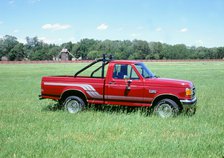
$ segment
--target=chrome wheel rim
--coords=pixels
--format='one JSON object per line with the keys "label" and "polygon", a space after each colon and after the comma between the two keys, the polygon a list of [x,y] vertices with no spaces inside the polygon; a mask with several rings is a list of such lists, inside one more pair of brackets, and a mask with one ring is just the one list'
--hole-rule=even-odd
{"label": "chrome wheel rim", "polygon": [[79,102],[75,100],[71,100],[67,103],[66,107],[68,112],[71,113],[76,113],[80,111],[81,111],[81,106]]}
{"label": "chrome wheel rim", "polygon": [[169,104],[165,103],[164,103],[160,105],[157,110],[157,113],[160,117],[165,118],[172,117],[173,115],[173,109]]}

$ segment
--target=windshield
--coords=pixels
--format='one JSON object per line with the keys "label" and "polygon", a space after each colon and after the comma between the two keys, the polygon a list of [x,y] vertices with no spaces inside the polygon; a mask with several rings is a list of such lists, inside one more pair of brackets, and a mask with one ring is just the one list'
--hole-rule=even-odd
{"label": "windshield", "polygon": [[146,67],[144,63],[139,63],[135,64],[135,65],[139,73],[145,78],[152,78],[156,76]]}

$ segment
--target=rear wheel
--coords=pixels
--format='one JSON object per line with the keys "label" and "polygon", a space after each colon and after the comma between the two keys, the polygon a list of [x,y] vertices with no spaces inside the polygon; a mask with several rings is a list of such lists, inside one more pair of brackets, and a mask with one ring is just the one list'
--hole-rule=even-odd
{"label": "rear wheel", "polygon": [[70,96],[68,97],[67,97],[64,103],[65,110],[66,110],[70,113],[77,113],[83,110],[85,106],[85,104],[83,100],[79,97],[75,96]]}
{"label": "rear wheel", "polygon": [[170,99],[163,99],[159,101],[156,105],[154,109],[154,113],[159,116],[163,118],[167,118],[177,116],[179,112],[179,108],[176,102]]}

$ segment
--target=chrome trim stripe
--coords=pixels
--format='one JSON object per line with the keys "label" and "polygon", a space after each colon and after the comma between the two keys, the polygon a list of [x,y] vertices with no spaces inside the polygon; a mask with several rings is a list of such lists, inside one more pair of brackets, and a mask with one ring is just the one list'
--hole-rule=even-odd
{"label": "chrome trim stripe", "polygon": [[80,84],[66,83],[62,83],[48,82],[44,82],[44,85],[59,86],[74,86],[83,88],[87,93],[90,97],[100,99],[104,98],[103,97],[103,95],[100,95],[91,85],[87,84]]}
{"label": "chrome trim stripe", "polygon": [[144,97],[137,97],[123,96],[117,96],[109,95],[105,95],[105,98],[111,100],[120,100],[131,101],[136,100],[134,101],[139,101],[144,102]]}

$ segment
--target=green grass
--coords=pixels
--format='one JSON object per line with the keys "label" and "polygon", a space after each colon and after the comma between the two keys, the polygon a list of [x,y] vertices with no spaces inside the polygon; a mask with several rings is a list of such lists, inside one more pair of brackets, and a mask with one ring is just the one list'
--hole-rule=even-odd
{"label": "green grass", "polygon": [[142,115],[140,111],[130,113],[126,113],[109,111],[97,111],[89,109],[76,115],[69,114],[61,110],[52,111],[47,107],[54,105],[55,102],[48,100],[38,100],[38,96],[40,92],[40,81],[42,76],[47,75],[72,74],[86,64],[36,64],[0,65],[0,83],[1,87],[0,96],[0,157],[104,157],[184,157],[203,157],[220,158],[224,157],[224,62],[192,62],[186,63],[182,62],[170,63],[160,62],[162,63],[147,63],[151,70],[161,77],[166,77],[190,80],[193,81],[197,89],[198,107],[196,114],[192,117],[181,115],[175,118],[166,119],[162,119],[155,116],[148,116]]}

